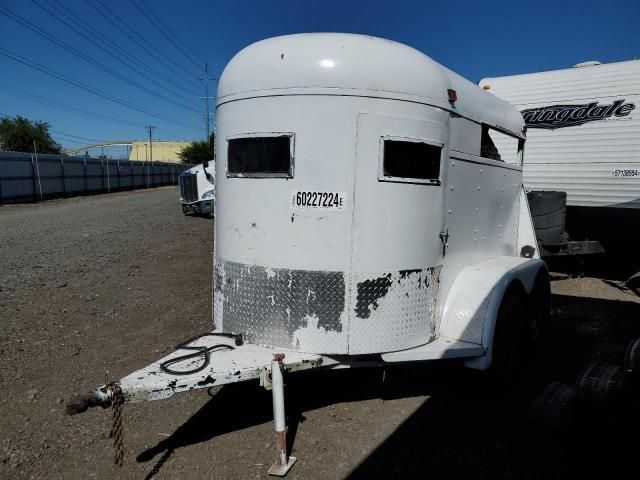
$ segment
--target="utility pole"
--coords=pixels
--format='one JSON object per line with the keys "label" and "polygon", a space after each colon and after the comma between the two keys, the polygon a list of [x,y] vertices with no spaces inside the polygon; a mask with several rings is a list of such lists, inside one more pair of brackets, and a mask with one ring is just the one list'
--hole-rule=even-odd
{"label": "utility pole", "polygon": [[204,97],[198,97],[205,100],[205,111],[206,137],[206,141],[209,142],[210,132],[210,119],[211,115],[210,110],[210,104],[209,100],[215,97],[209,96],[209,81],[216,79],[210,76],[208,70],[208,65],[209,64],[205,63],[205,75],[202,80],[204,81],[205,93]]}
{"label": "utility pole", "polygon": [[152,131],[157,127],[153,126],[146,126],[145,128],[147,129],[149,136],[149,150],[150,162],[153,162],[152,149]]}

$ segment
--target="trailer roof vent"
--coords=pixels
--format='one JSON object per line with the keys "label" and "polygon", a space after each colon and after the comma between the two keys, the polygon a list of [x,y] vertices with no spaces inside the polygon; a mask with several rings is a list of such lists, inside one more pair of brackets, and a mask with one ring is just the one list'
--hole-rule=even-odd
{"label": "trailer roof vent", "polygon": [[602,63],[598,61],[586,61],[574,65],[574,67],[580,68],[581,67],[585,67],[601,65]]}

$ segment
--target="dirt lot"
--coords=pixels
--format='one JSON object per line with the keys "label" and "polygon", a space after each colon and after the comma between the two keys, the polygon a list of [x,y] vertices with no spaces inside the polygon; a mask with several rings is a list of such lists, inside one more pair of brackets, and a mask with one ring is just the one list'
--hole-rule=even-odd
{"label": "dirt lot", "polygon": [[[270,394],[253,384],[225,387],[211,399],[205,390],[179,395],[165,401],[125,406],[125,464],[122,470],[112,465],[109,412],[97,409],[75,417],[64,417],[64,403],[72,394],[90,390],[107,379],[117,379],[169,352],[181,340],[211,329],[210,297],[212,222],[206,218],[182,216],[174,187],[64,200],[0,208],[0,478],[239,478],[264,478],[273,458]],[[288,387],[289,439],[298,461],[288,478],[564,478],[581,477],[638,478],[633,472],[636,444],[622,434],[639,426],[635,417],[600,422],[588,414],[571,430],[552,433],[529,424],[526,413],[534,397],[553,379],[572,383],[588,361],[596,358],[620,363],[627,341],[640,334],[640,301],[617,281],[558,276],[553,279],[553,328],[551,337],[524,372],[515,388],[507,393],[489,387],[482,376],[453,365],[388,369],[383,377],[381,370],[319,372],[291,378]]]}

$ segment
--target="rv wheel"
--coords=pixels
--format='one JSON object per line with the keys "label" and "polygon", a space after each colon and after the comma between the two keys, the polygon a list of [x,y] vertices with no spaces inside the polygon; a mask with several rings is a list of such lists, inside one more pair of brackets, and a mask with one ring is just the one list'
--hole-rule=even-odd
{"label": "rv wheel", "polygon": [[526,356],[529,333],[528,326],[530,322],[526,307],[526,298],[523,291],[516,284],[508,289],[503,298],[497,317],[493,341],[491,366],[489,370],[492,377],[499,381],[508,382],[514,379],[516,373],[521,367]]}

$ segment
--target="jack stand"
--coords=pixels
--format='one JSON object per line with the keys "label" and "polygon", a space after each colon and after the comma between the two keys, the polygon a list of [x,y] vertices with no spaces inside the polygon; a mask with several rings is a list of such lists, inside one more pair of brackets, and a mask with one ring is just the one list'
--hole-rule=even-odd
{"label": "jack stand", "polygon": [[286,355],[279,353],[274,355],[271,366],[272,395],[274,419],[274,428],[276,436],[276,442],[278,457],[276,461],[268,470],[268,474],[281,477],[286,475],[297,459],[293,456],[287,457],[285,413],[283,369],[282,361]]}

